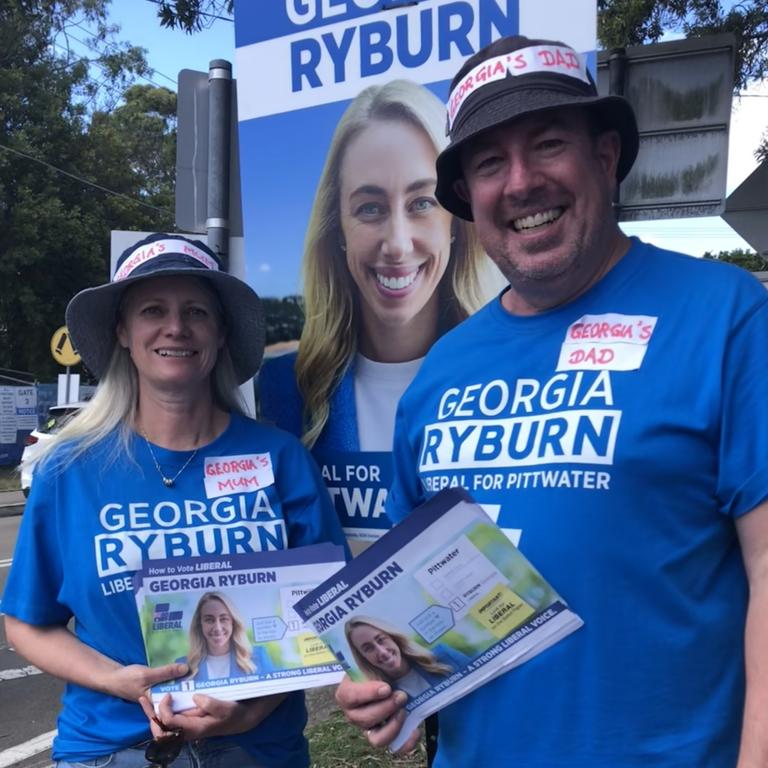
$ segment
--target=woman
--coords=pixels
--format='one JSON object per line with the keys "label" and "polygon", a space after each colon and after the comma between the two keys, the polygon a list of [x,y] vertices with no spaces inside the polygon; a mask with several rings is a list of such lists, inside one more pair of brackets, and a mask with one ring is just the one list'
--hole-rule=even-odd
{"label": "woman", "polygon": [[189,655],[177,661],[187,663],[189,670],[188,677],[198,682],[263,672],[271,668],[267,653],[259,646],[252,648],[242,621],[230,600],[222,592],[206,592],[200,599],[190,622],[189,635]]}
{"label": "woman", "polygon": [[181,730],[187,742],[178,765],[273,766],[304,768],[309,762],[302,731],[306,715],[301,693],[229,703],[195,694],[196,708],[174,715],[166,696],[151,727],[147,718],[154,715],[145,695],[149,686],[188,674],[185,663],[148,669],[132,588],[132,577],[144,559],[191,558],[288,547],[344,539],[316,468],[297,439],[244,417],[238,398],[238,384],[249,379],[259,366],[264,344],[259,298],[247,284],[221,271],[216,255],[203,244],[177,235],[155,234],[124,251],[111,283],[82,291],[68,305],[66,323],[85,365],[102,380],[92,401],[57,436],[38,464],[3,599],[8,640],[37,667],[68,681],[52,753],[59,766],[109,764],[118,768],[144,767],[143,746],[152,733]]}
{"label": "woman", "polygon": [[468,661],[461,653],[445,646],[440,646],[439,656],[414,643],[398,630],[377,619],[361,616],[348,620],[345,626],[345,635],[358,668],[371,680],[381,680],[413,697],[427,690],[455,671],[464,667]]}
{"label": "woman", "polygon": [[370,541],[390,526],[381,514],[391,472],[391,449],[396,405],[431,345],[445,331],[464,319],[481,304],[479,269],[487,263],[468,224],[452,217],[435,201],[435,158],[445,144],[445,106],[427,89],[410,81],[399,80],[363,90],[349,106],[336,128],[318,186],[306,236],[303,269],[306,320],[297,353],[266,362],[259,380],[262,416],[301,437],[324,468],[324,477],[332,488],[353,478],[378,492],[366,512],[347,509],[344,493],[335,492],[339,514],[350,540]]}

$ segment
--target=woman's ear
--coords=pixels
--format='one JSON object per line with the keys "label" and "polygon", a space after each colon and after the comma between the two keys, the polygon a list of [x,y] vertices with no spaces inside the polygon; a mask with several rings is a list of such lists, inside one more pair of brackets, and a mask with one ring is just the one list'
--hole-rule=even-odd
{"label": "woman's ear", "polygon": [[127,349],[130,345],[128,334],[122,320],[119,320],[116,327],[116,336],[119,343],[123,348]]}

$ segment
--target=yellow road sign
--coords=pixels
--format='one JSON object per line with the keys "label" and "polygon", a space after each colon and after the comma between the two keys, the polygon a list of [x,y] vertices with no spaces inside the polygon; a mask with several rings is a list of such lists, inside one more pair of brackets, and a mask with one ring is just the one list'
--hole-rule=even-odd
{"label": "yellow road sign", "polygon": [[80,362],[80,356],[74,348],[72,341],[66,326],[62,326],[55,331],[51,339],[50,347],[52,355],[55,361],[64,366],[70,366],[75,365]]}

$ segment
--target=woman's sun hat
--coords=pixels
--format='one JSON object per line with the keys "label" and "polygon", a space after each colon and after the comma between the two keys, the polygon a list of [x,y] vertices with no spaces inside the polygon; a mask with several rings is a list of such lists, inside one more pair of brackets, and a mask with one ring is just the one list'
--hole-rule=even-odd
{"label": "woman's sun hat", "polygon": [[584,55],[562,42],[532,39],[517,35],[499,39],[482,49],[466,61],[452,81],[449,94],[447,134],[450,138],[449,146],[437,157],[437,179],[436,196],[444,208],[463,219],[473,221],[471,207],[456,191],[455,184],[463,175],[461,164],[462,151],[474,138],[491,128],[529,114],[567,107],[583,107],[594,115],[601,129],[617,131],[622,142],[616,173],[617,181],[622,181],[630,171],[639,150],[639,135],[634,111],[628,100],[616,95],[600,96]]}
{"label": "woman's sun hat", "polygon": [[219,298],[226,330],[227,344],[238,381],[242,383],[255,375],[261,363],[265,340],[263,313],[259,297],[247,283],[222,270],[219,257],[200,240],[192,240],[177,234],[156,233],[138,242],[124,251],[118,259],[112,280],[108,283],[81,291],[70,301],[66,311],[66,325],[78,352],[90,372],[99,378],[106,372],[115,346],[119,306],[126,289],[140,280],[177,275],[197,277],[209,281]]}

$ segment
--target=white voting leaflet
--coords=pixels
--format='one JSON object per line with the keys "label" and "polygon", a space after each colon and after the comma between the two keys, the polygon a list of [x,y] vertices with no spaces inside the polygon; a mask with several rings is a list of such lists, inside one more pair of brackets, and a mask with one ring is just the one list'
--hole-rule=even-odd
{"label": "white voting leaflet", "polygon": [[[381,679],[407,694],[406,715],[400,734],[391,746],[396,751],[421,720],[497,676],[530,659],[580,627],[583,623],[555,590],[463,489],[444,489],[296,604],[296,612],[327,644],[354,681]],[[383,645],[397,643],[408,668],[388,672],[387,659],[378,659],[365,649],[373,637]]]}
{"label": "white voting leaflet", "polygon": [[[453,613],[454,619],[461,619],[480,601],[484,600],[489,593],[495,594],[507,583],[507,579],[481,551],[463,535],[439,553],[431,563],[416,572],[414,576],[421,585],[437,602],[450,607]],[[515,602],[519,607],[514,608],[523,614],[532,615],[534,611],[519,595]]]}

